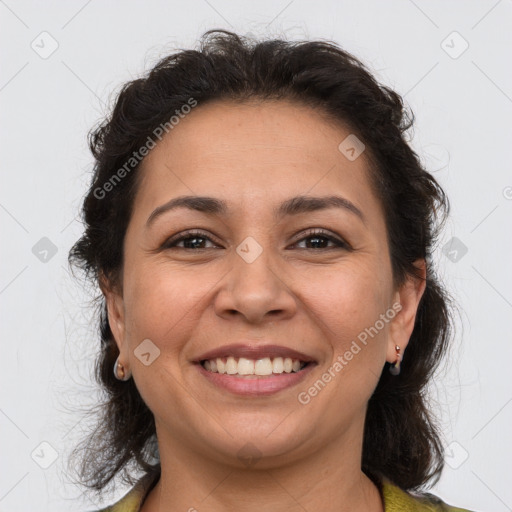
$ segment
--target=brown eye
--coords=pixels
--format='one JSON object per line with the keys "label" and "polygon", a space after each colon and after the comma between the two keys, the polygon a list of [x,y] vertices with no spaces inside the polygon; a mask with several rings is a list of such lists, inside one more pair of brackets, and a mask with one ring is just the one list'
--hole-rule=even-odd
{"label": "brown eye", "polygon": [[[205,245],[208,241],[213,243],[211,239],[202,232],[196,231],[190,231],[171,238],[165,242],[161,247],[165,249],[174,248],[189,250],[204,249],[209,249],[212,247],[205,247]],[[177,245],[182,243],[183,242],[182,246]]]}
{"label": "brown eye", "polygon": [[[308,236],[302,238],[294,244],[296,245],[306,240],[306,246],[302,248],[309,250],[328,249],[343,248],[341,249],[351,250],[350,246],[343,240],[323,230],[313,230],[307,232]],[[328,246],[329,242],[331,242],[332,246]]]}

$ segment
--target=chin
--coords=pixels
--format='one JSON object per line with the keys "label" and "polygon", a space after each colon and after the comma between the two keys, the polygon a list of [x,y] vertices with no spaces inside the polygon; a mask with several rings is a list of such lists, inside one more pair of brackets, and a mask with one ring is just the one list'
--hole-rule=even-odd
{"label": "chin", "polygon": [[201,424],[200,428],[201,432],[197,432],[194,440],[202,439],[202,444],[207,445],[206,450],[211,453],[215,459],[222,460],[230,466],[263,469],[269,469],[282,466],[302,457],[307,446],[313,438],[314,426],[308,429],[303,420],[299,423],[292,413],[287,417],[288,412],[263,415],[259,413],[237,414],[223,422],[221,427],[216,421]]}

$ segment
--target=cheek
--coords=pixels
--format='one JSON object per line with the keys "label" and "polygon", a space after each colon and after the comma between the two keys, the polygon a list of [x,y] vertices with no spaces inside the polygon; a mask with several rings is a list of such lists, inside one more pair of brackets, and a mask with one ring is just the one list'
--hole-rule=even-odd
{"label": "cheek", "polygon": [[130,279],[125,290],[126,298],[126,311],[127,333],[129,337],[130,346],[134,347],[143,339],[149,338],[162,350],[169,351],[179,348],[181,340],[186,340],[186,335],[195,323],[196,318],[208,289],[208,282],[197,279],[197,272],[189,271],[173,272],[160,265],[141,265],[137,269],[133,269],[129,275]]}
{"label": "cheek", "polygon": [[[316,301],[315,310],[322,320],[317,324],[324,332],[331,346],[331,359],[324,366],[325,373],[321,379],[329,383],[323,397],[318,403],[343,403],[347,411],[355,411],[365,404],[375,389],[386,358],[387,336],[390,317],[386,317],[388,322],[381,320],[390,307],[391,281],[381,269],[385,269],[384,265],[379,268],[369,257],[365,262],[355,265],[349,265],[330,275],[328,279],[317,281],[313,292]],[[339,421],[342,416],[337,409],[328,413],[332,415],[332,421]]]}
{"label": "cheek", "polygon": [[314,285],[308,293],[315,305],[311,307],[319,318],[312,319],[325,335],[325,341],[329,342],[332,354],[330,359],[323,364],[322,370],[309,388],[302,388],[299,400],[301,404],[307,403],[308,411],[312,417],[322,417],[321,430],[325,428],[324,435],[331,435],[333,431],[339,432],[358,414],[361,419],[364,410],[378,382],[385,361],[387,332],[389,325],[381,320],[381,315],[388,311],[391,285],[384,272],[385,266],[380,270],[369,257],[363,264],[349,265],[324,279],[314,280]]}
{"label": "cheek", "polygon": [[390,306],[389,301],[391,287],[390,280],[383,275],[379,275],[377,266],[368,261],[358,264],[350,264],[338,269],[324,272],[319,272],[316,277],[307,281],[309,284],[303,292],[308,301],[309,307],[314,310],[319,318],[328,329],[328,336],[333,342],[333,348],[337,351],[341,350],[367,328],[371,327]]}

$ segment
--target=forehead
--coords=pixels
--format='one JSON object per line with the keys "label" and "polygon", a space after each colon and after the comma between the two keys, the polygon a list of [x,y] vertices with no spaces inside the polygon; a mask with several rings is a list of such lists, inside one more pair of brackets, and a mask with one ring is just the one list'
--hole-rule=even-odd
{"label": "forehead", "polygon": [[141,181],[138,194],[138,200],[156,205],[175,196],[186,194],[229,196],[231,201],[236,198],[278,202],[294,194],[325,195],[336,190],[358,204],[375,202],[369,181],[367,161],[364,153],[354,160],[348,159],[338,146],[352,134],[348,125],[330,120],[319,109],[285,100],[252,100],[244,102],[218,101],[197,106],[176,125],[146,157],[141,166]]}
{"label": "forehead", "polygon": [[[270,160],[281,155],[288,161],[300,161],[305,157],[309,160],[323,160],[337,156],[339,144],[351,131],[340,122],[336,123],[329,120],[323,112],[308,106],[286,100],[252,100],[243,102],[225,101],[217,101],[200,105],[182,119],[164,138],[155,150],[145,159],[149,162],[160,157],[164,157],[163,153],[173,153],[175,157],[185,156],[191,162],[206,157],[215,158],[216,154],[228,159],[231,153],[237,157],[246,156],[250,160],[251,154],[246,154],[247,149]],[[181,155],[176,154],[178,149]]]}

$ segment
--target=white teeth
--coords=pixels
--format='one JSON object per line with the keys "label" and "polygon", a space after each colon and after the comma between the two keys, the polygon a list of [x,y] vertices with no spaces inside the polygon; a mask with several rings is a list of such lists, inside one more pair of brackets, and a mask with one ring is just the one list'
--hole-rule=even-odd
{"label": "white teeth", "polygon": [[208,371],[216,373],[234,375],[249,375],[266,376],[276,374],[298,372],[306,365],[297,359],[278,357],[271,359],[270,357],[254,360],[242,357],[238,359],[230,356],[226,358],[217,358],[203,361],[203,367]]}
{"label": "white teeth", "polygon": [[271,375],[273,371],[273,367],[270,358],[266,358],[257,360],[254,366],[254,374],[257,375]]}
{"label": "white teeth", "polygon": [[255,373],[255,365],[254,361],[244,358],[240,358],[238,362],[238,374],[243,375],[251,375]]}
{"label": "white teeth", "polygon": [[282,357],[275,357],[273,361],[273,373],[283,373],[284,370],[283,359]]}
{"label": "white teeth", "polygon": [[234,374],[238,373],[238,365],[234,357],[231,356],[227,358],[226,367],[225,365],[226,373],[231,375]]}

